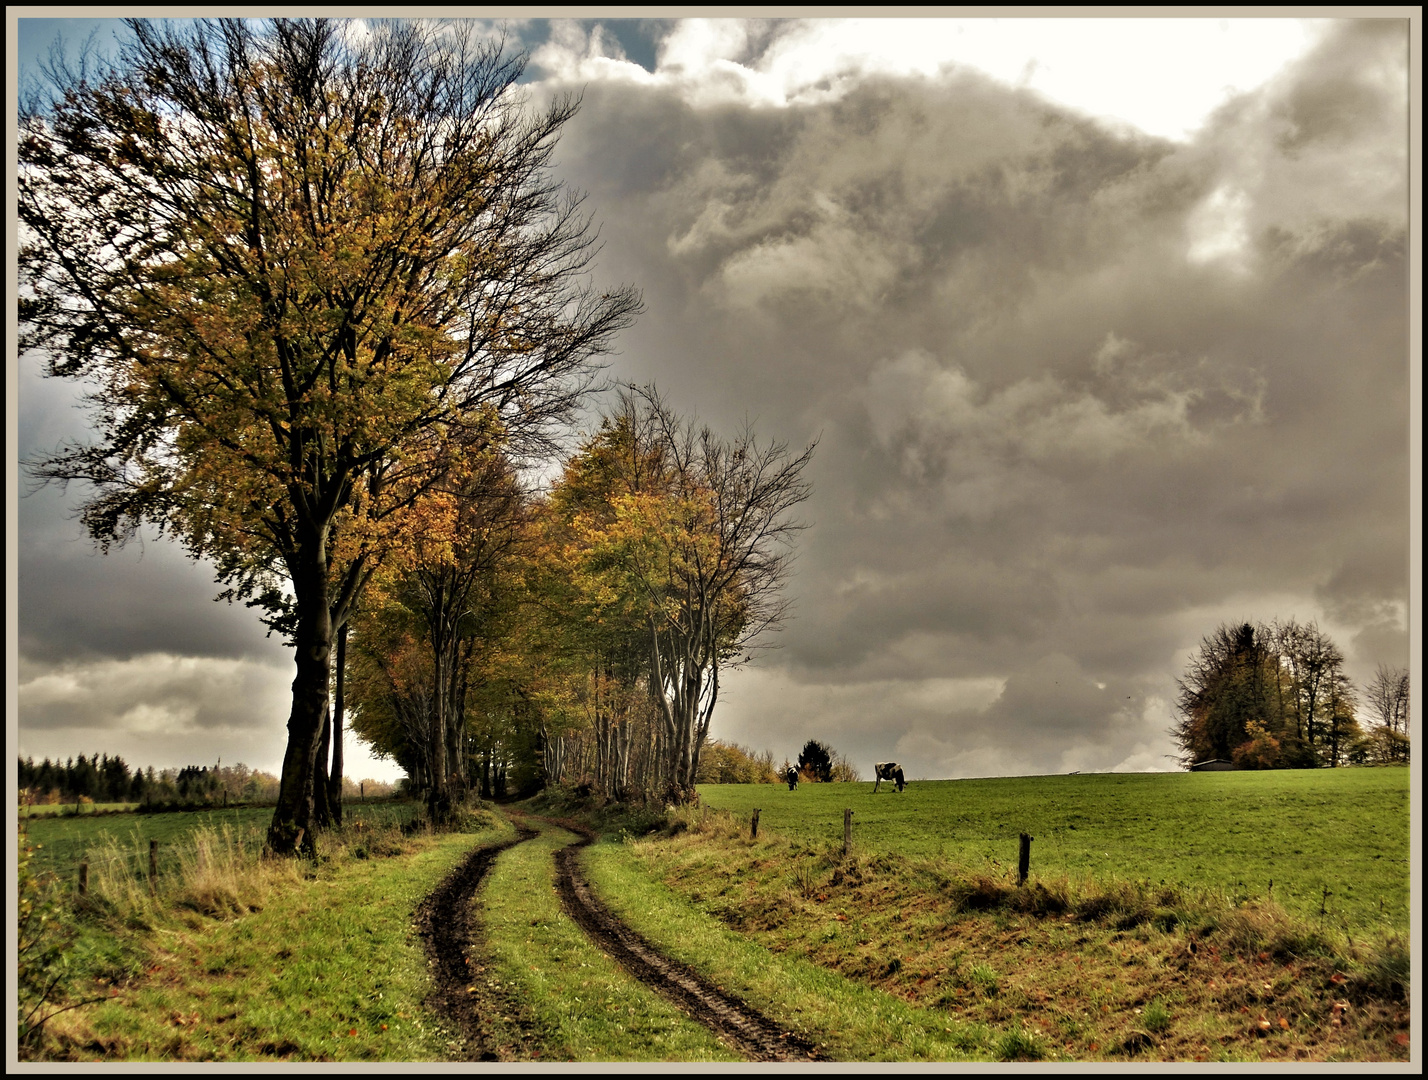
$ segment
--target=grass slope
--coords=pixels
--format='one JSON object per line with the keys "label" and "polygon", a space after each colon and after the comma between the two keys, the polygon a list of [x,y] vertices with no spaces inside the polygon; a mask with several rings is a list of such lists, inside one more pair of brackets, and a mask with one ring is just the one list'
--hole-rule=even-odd
{"label": "grass slope", "polygon": [[995,876],[1016,872],[1019,833],[1032,834],[1031,870],[1041,878],[1143,881],[1175,887],[1218,890],[1232,901],[1271,897],[1292,915],[1325,918],[1334,925],[1358,933],[1407,932],[1410,900],[1409,770],[1386,768],[1299,771],[1083,775],[913,782],[901,795],[884,784],[875,796],[871,784],[802,784],[794,791],[771,785],[701,786],[703,805],[730,811],[747,823],[755,807],[762,809],[760,827],[805,844],[842,843],[844,807],[853,809],[853,842],[859,850],[912,857],[936,857]]}
{"label": "grass slope", "polygon": [[669,955],[700,970],[715,983],[816,1044],[833,1060],[939,1061],[984,1060],[997,1057],[1001,1040],[1016,1037],[1009,1032],[999,1035],[983,1023],[968,1024],[906,1002],[788,952],[775,952],[711,919],[662,882],[652,879],[630,845],[606,842],[588,849],[584,861],[590,881],[607,906]]}
{"label": "grass slope", "polygon": [[[910,856],[876,848],[865,839],[846,857],[838,841],[785,835],[762,819],[758,840],[751,840],[742,815],[686,809],[671,815],[660,832],[596,852],[595,873],[609,891],[604,897],[638,929],[715,978],[749,981],[733,962],[742,938],[781,958],[769,968],[796,971],[806,962],[939,1018],[959,1051],[1010,1060],[1085,1061],[1406,1061],[1409,1047],[1409,966],[1406,940],[1396,935],[1365,941],[1314,920],[1292,916],[1271,901],[1236,902],[1217,889],[1191,890],[1142,882],[1032,878],[1021,888],[1004,868],[965,867],[938,856]],[[849,1060],[936,1058],[941,1049],[902,1040],[900,1028],[823,1017],[821,1040]],[[659,891],[637,884],[641,875],[661,885],[676,900],[638,901]],[[696,930],[701,920],[713,921],[734,937]],[[780,992],[753,986],[751,998]],[[767,801],[768,790],[739,793]]]}

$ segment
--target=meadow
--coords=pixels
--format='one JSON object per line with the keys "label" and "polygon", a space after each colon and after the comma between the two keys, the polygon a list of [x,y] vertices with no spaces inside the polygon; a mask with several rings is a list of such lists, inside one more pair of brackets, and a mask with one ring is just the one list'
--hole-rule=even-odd
{"label": "meadow", "polygon": [[922,859],[934,858],[999,877],[1016,874],[1020,833],[1032,835],[1030,878],[1138,882],[1218,892],[1231,901],[1271,898],[1293,916],[1327,920],[1350,931],[1407,932],[1410,906],[1409,770],[1400,768],[1297,771],[1074,775],[911,782],[900,795],[885,782],[874,796],[872,783],[800,784],[795,791],[772,785],[702,785],[701,803],[748,821],[760,809],[759,827],[804,845],[842,845],[844,808],[851,810],[854,848]]}
{"label": "meadow", "polygon": [[[81,861],[95,862],[120,856],[133,860],[136,867],[147,866],[149,842],[157,839],[160,874],[174,870],[180,851],[196,831],[220,832],[226,827],[240,847],[260,849],[273,816],[272,806],[249,806],[143,814],[139,813],[47,815],[29,819],[20,817],[20,826],[34,848],[34,869],[72,879]],[[372,827],[409,820],[419,812],[416,804],[392,801],[349,805],[345,812],[351,824],[361,820]]]}
{"label": "meadow", "polygon": [[[585,819],[603,838],[584,852],[587,874],[607,905],[665,951],[845,1061],[1404,1061],[1408,1053],[1408,770],[1366,769],[1289,774],[1144,774],[915,782],[900,794],[860,784],[701,787],[701,805],[670,811],[606,806],[553,791],[524,806],[528,814]],[[486,805],[458,833],[401,830],[410,803],[348,807],[349,826],[324,837],[319,861],[258,859],[268,808],[31,820],[25,841],[61,875],[58,901],[78,938],[68,947],[69,999],[92,1003],[54,1017],[46,1057],[75,1060],[453,1060],[464,1051],[427,1000],[431,984],[412,912],[471,846],[514,836],[509,814]],[[529,817],[541,836],[502,853],[478,898],[480,935],[470,959],[494,1006],[485,1019],[506,1061],[726,1061],[730,1051],[612,964],[564,915],[553,889],[553,851],[572,835]],[[138,862],[152,836],[171,856],[152,892]],[[1019,833],[1034,834],[1029,881],[1015,885]],[[94,859],[87,900],[75,895],[73,866]],[[844,807],[854,809],[851,852],[842,854]],[[761,810],[757,840],[748,835],[753,809]]]}

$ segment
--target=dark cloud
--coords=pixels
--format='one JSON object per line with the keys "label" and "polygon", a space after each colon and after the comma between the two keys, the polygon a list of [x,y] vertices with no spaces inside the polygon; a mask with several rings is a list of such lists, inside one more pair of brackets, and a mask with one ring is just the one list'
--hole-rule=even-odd
{"label": "dark cloud", "polygon": [[[827,738],[861,762],[900,754],[915,776],[1167,767],[1174,678],[1201,637],[1226,620],[1317,619],[1349,653],[1354,678],[1407,659],[1408,580],[1407,103],[1405,27],[1389,19],[1338,22],[1315,48],[1266,86],[1228,101],[1191,141],[1171,141],[1105,123],[961,67],[918,77],[831,70],[821,89],[786,105],[749,103],[726,65],[719,90],[674,74],[669,36],[648,47],[666,27],[618,25],[592,52],[588,21],[555,28],[559,48],[608,59],[600,77],[559,84],[559,51],[535,51],[533,95],[579,88],[584,105],[558,145],[559,175],[587,193],[604,238],[597,278],[641,286],[647,313],[622,339],[612,376],[659,383],[673,404],[726,431],[751,418],[761,433],[798,445],[820,439],[791,592],[794,616],[771,653],[727,680],[713,734],[796,755],[804,737]],[[175,574],[176,557],[96,560],[62,540],[52,509],[30,516],[21,587],[25,652],[52,665],[84,649],[94,657],[271,657],[251,612],[216,608],[201,570]],[[788,42],[781,24],[758,24],[735,43],[751,68]],[[32,424],[60,431],[56,401],[34,391]],[[537,46],[538,23],[519,28]]]}

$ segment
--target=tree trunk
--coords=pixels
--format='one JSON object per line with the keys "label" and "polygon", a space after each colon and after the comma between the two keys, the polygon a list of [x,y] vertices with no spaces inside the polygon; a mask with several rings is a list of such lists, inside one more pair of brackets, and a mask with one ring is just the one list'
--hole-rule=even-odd
{"label": "tree trunk", "polygon": [[292,574],[299,613],[294,637],[296,673],[292,686],[293,695],[278,800],[267,837],[267,846],[276,854],[315,853],[314,822],[314,777],[318,747],[329,703],[331,621],[326,592],[326,555],[317,554],[302,574]]}
{"label": "tree trunk", "polygon": [[343,725],[345,702],[344,690],[345,678],[345,661],[348,624],[344,621],[337,634],[335,687],[332,732],[331,771],[328,780],[328,807],[333,824],[341,826],[342,821],[342,791],[344,770],[343,753]]}
{"label": "tree trunk", "polygon": [[329,769],[328,765],[332,724],[330,710],[324,716],[317,752],[314,763],[313,822],[316,828],[325,828],[331,825],[332,818],[328,798]]}

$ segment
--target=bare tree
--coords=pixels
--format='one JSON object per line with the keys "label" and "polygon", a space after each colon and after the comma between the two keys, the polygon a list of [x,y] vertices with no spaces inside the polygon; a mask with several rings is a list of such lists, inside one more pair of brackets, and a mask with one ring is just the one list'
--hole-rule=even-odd
{"label": "bare tree", "polygon": [[658,495],[630,506],[633,514],[646,513],[627,550],[626,565],[643,596],[650,665],[649,687],[663,721],[662,768],[667,797],[680,801],[692,798],[699,759],[718,698],[720,672],[748,660],[759,638],[781,625],[789,606],[782,590],[788,576],[794,538],[803,527],[790,513],[812,493],[805,474],[816,444],[795,455],[781,442],[760,443],[749,426],[730,440],[675,413],[653,387],[626,389],[619,406],[637,436],[632,462],[658,462],[655,479],[643,478],[644,489]]}
{"label": "bare tree", "polygon": [[1409,670],[1380,664],[1373,679],[1364,690],[1364,699],[1377,728],[1372,734],[1379,759],[1385,761],[1409,761],[1411,744],[1409,736],[1410,710],[1410,675]]}

